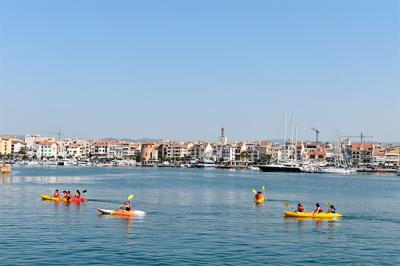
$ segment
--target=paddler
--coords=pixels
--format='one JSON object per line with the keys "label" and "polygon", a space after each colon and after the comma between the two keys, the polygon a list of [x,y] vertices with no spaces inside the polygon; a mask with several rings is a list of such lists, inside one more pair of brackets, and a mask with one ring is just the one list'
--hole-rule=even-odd
{"label": "paddler", "polygon": [[329,208],[329,212],[332,213],[336,213],[336,210],[333,204],[330,204]]}
{"label": "paddler", "polygon": [[67,191],[63,191],[63,198],[67,198]]}
{"label": "paddler", "polygon": [[297,204],[297,208],[296,212],[301,212],[299,213],[304,212],[304,208],[302,204],[300,203]]}
{"label": "paddler", "polygon": [[258,191],[255,196],[255,200],[256,202],[260,202],[265,200],[265,198],[264,194],[260,191]]}
{"label": "paddler", "polygon": [[128,201],[124,202],[120,207],[120,209],[127,210],[125,211],[130,211],[132,209],[132,205],[129,199]]}
{"label": "paddler", "polygon": [[60,194],[58,189],[56,189],[54,194],[53,195],[54,198],[60,198]]}
{"label": "paddler", "polygon": [[322,213],[323,211],[323,210],[319,203],[316,203],[316,208],[313,213],[314,214]]}
{"label": "paddler", "polygon": [[71,192],[69,190],[67,193],[67,198],[66,196],[68,203],[72,197],[73,199],[73,196]]}
{"label": "paddler", "polygon": [[79,190],[78,191],[77,189],[76,194],[74,197],[77,199],[81,199],[81,194]]}

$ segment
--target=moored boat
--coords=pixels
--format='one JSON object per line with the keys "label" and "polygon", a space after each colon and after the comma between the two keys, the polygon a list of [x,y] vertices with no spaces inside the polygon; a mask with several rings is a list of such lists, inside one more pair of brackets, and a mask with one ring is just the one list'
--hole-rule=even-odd
{"label": "moored boat", "polygon": [[259,165],[260,170],[264,172],[287,172],[298,173],[303,172],[302,168],[297,164],[283,163],[275,163],[277,164],[263,165]]}
{"label": "moored boat", "polygon": [[334,167],[322,167],[324,168],[320,168],[320,173],[324,173],[339,174],[351,174],[356,172],[356,170],[348,168]]}

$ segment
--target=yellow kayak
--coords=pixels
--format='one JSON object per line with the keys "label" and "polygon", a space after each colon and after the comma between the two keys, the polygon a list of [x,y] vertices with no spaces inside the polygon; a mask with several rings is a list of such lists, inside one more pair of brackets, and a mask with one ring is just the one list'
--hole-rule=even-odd
{"label": "yellow kayak", "polygon": [[284,212],[284,216],[286,217],[290,217],[307,218],[339,218],[343,216],[342,214],[336,213],[332,213],[326,212],[315,214],[311,212]]}

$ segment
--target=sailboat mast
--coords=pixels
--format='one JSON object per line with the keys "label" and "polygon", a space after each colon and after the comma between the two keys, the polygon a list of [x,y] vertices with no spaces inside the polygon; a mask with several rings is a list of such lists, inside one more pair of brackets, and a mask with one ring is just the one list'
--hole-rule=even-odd
{"label": "sailboat mast", "polygon": [[284,112],[284,155],[283,157],[285,161],[286,159],[286,144],[287,136],[286,121],[286,112]]}

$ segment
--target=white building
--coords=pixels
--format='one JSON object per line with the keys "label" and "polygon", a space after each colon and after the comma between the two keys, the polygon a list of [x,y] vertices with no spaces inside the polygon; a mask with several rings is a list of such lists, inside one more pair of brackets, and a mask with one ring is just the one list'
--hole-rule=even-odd
{"label": "white building", "polygon": [[58,148],[56,142],[48,140],[45,140],[37,142],[38,148],[36,152],[37,157],[40,158],[57,158],[58,150]]}
{"label": "white building", "polygon": [[213,156],[213,148],[209,143],[203,142],[201,143],[196,143],[191,146],[188,151],[191,159],[194,160],[205,161],[209,161],[214,159]]}

